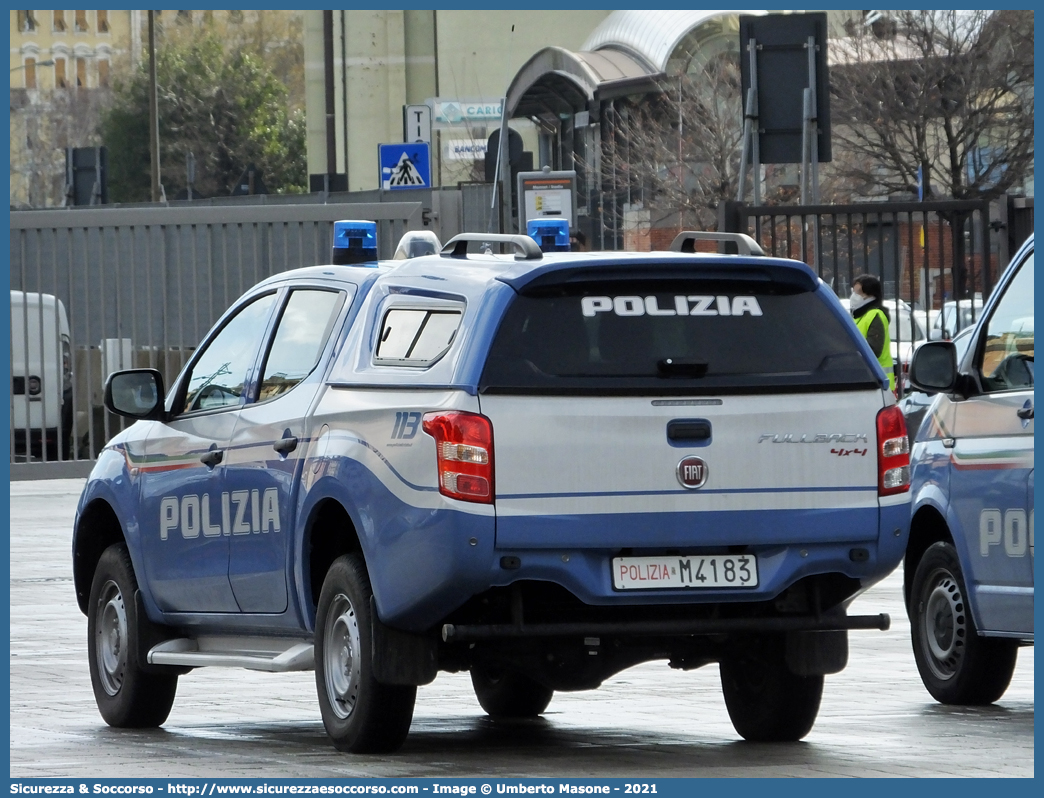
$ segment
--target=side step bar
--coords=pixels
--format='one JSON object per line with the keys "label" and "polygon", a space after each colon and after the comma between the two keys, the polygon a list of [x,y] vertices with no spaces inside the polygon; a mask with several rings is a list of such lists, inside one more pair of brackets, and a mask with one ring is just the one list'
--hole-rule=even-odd
{"label": "side step bar", "polygon": [[468,625],[445,624],[442,628],[442,637],[445,642],[466,642],[497,639],[578,636],[609,636],[613,635],[654,636],[698,635],[737,632],[834,631],[860,629],[888,630],[890,626],[890,615],[882,613],[878,615],[856,616],[813,616],[655,621],[592,623]]}
{"label": "side step bar", "polygon": [[258,671],[273,672],[305,671],[314,669],[313,643],[299,639],[289,639],[215,636],[192,639],[183,638],[166,641],[155,646],[147,653],[148,664],[196,667],[212,666],[225,667],[239,667]]}

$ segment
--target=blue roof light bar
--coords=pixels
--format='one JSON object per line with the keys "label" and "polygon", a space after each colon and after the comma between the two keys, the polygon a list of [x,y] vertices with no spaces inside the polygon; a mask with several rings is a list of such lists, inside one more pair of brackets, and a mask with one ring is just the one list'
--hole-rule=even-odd
{"label": "blue roof light bar", "polygon": [[337,265],[347,265],[363,263],[372,263],[376,266],[377,256],[377,225],[374,221],[351,220],[342,220],[334,222],[334,231],[332,253],[332,264]]}

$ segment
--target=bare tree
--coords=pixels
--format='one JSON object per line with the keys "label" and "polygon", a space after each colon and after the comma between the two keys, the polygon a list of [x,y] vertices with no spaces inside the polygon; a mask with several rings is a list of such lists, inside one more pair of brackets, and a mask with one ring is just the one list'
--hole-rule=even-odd
{"label": "bare tree", "polygon": [[832,42],[831,85],[836,162],[830,170],[839,178],[847,179],[855,192],[870,196],[917,192],[919,171],[923,176],[924,196],[965,198],[1000,195],[1023,182],[1033,165],[1033,11],[943,11],[915,10],[892,12],[892,24],[852,31],[853,36]]}
{"label": "bare tree", "polygon": [[66,201],[65,147],[92,147],[101,143],[95,130],[102,111],[110,99],[110,90],[101,88],[69,88],[37,91],[33,98],[27,89],[11,89],[11,206],[19,208],[51,207],[63,205]]}
{"label": "bare tree", "polygon": [[607,203],[606,215],[616,207],[618,215],[638,207],[648,211],[652,220],[673,216],[678,226],[714,227],[718,202],[736,195],[742,126],[738,63],[734,56],[714,59],[699,73],[662,78],[658,93],[617,103],[607,123],[608,136],[604,136],[601,163],[601,184],[615,201]]}
{"label": "bare tree", "polygon": [[[693,229],[716,229],[718,204],[737,197],[743,126],[739,62],[737,53],[725,53],[710,60],[697,71],[662,78],[657,93],[616,102],[603,128],[602,151],[598,173],[603,193],[603,221],[608,230],[630,228],[638,212],[652,226]],[[778,170],[768,167],[763,202],[773,203],[793,200],[792,190],[775,178]]]}

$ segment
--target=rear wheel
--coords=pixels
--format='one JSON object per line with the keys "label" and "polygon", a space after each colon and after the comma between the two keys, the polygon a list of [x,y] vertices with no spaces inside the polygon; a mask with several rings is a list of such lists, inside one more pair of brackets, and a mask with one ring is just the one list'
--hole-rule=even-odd
{"label": "rear wheel", "polygon": [[417,687],[391,686],[378,683],[373,675],[370,606],[371,588],[365,567],[358,555],[345,555],[334,561],[326,575],[319,599],[316,621],[315,671],[319,703],[325,729],[338,750],[356,753],[394,752],[405,742],[411,723]]}
{"label": "rear wheel", "polygon": [[110,726],[139,728],[159,726],[167,719],[175,697],[178,679],[177,675],[145,673],[140,667],[137,659],[138,641],[146,619],[138,617],[136,599],[137,584],[126,545],[122,543],[108,547],[100,558],[91,587],[88,610],[88,630],[89,664],[93,690],[100,713]]}
{"label": "rear wheel", "polygon": [[761,742],[798,741],[809,733],[817,716],[823,689],[823,676],[798,676],[791,672],[785,661],[784,637],[766,635],[752,640],[743,652],[722,660],[719,667],[725,703],[734,728],[745,740]]}
{"label": "rear wheel", "polygon": [[1017,640],[981,637],[977,632],[971,614],[959,559],[953,545],[939,541],[928,548],[916,568],[911,589],[911,633],[915,659],[922,681],[930,694],[938,701],[945,704],[982,705],[993,703],[1003,695],[1010,683],[1017,660]]}
{"label": "rear wheel", "polygon": [[546,710],[553,696],[553,690],[520,673],[509,671],[503,671],[485,666],[473,666],[471,670],[472,683],[480,706],[491,716],[509,718],[531,718],[539,715]]}

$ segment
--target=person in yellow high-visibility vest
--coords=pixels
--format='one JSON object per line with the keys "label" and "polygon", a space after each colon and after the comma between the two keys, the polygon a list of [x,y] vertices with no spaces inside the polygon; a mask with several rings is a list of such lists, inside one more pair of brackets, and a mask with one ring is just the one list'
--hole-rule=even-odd
{"label": "person in yellow high-visibility vest", "polygon": [[882,287],[879,278],[869,274],[863,274],[853,279],[850,308],[857,327],[866,339],[888,378],[890,388],[894,393],[896,384],[889,329],[889,314],[883,303]]}

